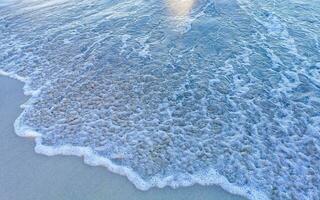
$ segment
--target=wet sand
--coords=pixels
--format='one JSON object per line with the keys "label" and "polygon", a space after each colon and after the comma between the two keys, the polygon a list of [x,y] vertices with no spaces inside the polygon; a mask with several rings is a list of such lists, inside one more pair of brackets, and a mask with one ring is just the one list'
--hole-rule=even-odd
{"label": "wet sand", "polygon": [[15,120],[22,111],[20,107],[28,98],[22,92],[23,83],[7,77],[0,76],[0,199],[3,200],[128,200],[126,199],[135,200],[240,200],[245,199],[238,196],[230,194],[217,186],[203,186],[197,185],[175,189],[167,187],[162,189],[154,188],[147,191],[141,191],[135,188],[125,177],[108,172],[107,168],[99,167],[92,167],[84,164],[81,158],[70,156],[57,156],[49,157],[34,153],[34,141],[30,138],[20,138],[14,132],[13,124]]}

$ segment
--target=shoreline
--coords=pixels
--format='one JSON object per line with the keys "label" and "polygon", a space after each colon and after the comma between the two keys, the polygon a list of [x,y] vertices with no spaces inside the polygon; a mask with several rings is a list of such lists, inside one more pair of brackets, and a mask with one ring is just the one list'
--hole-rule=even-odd
{"label": "shoreline", "polygon": [[[77,168],[81,168],[82,170],[86,170],[90,169],[91,170],[82,173],[91,173],[94,171],[102,171],[107,174],[105,177],[100,177],[100,173],[94,175],[99,177],[103,183],[107,186],[104,188],[114,188],[107,192],[114,193],[117,189],[121,189],[125,186],[131,195],[127,197],[131,199],[133,195],[138,199],[150,199],[152,196],[152,199],[179,199],[181,196],[181,199],[199,199],[199,195],[204,197],[202,199],[221,199],[225,200],[230,199],[244,199],[237,195],[233,195],[227,192],[221,188],[219,182],[215,185],[206,186],[202,186],[193,183],[193,186],[185,187],[180,187],[176,189],[173,189],[170,187],[163,185],[164,189],[154,188],[154,187],[145,192],[139,190],[134,187],[132,183],[128,181],[126,177],[118,175],[118,174],[125,175],[130,179],[127,175],[117,171],[116,170],[117,174],[114,174],[109,171],[116,171],[113,169],[102,167],[103,163],[99,162],[92,162],[95,160],[89,159],[84,159],[85,163],[99,167],[93,167],[88,165],[84,165],[83,161],[81,166],[77,163],[82,161],[74,156],[70,159],[71,156],[60,155],[62,153],[60,148],[59,152],[56,152],[50,155],[55,155],[60,154],[57,156],[52,157],[51,156],[49,160],[48,157],[41,155],[35,153],[31,147],[33,155],[29,155],[28,160],[38,159],[47,160],[44,162],[55,162],[55,160],[64,160],[60,161],[59,165],[67,165],[64,167],[69,167],[69,165],[77,165]],[[5,110],[0,112],[5,115],[13,109],[16,115],[14,119],[11,118],[11,120],[15,120],[18,122],[17,116],[23,111],[19,107],[22,103],[26,102],[29,96],[27,96],[20,96],[24,94],[18,94],[18,90],[21,90],[23,83],[12,79],[8,77],[0,76],[0,82],[3,87],[0,88],[0,94],[6,90],[9,99],[5,99],[10,106],[4,106]],[[16,142],[28,143],[24,145],[33,146],[34,146],[34,142],[30,142],[31,139],[21,138],[15,138]],[[70,149],[67,149],[67,153],[62,154],[73,155],[77,154],[79,156],[87,155],[88,152],[85,151],[81,153],[70,153]],[[39,148],[39,146],[36,146],[36,152],[39,153],[48,155],[48,153],[45,153],[43,148]],[[56,163],[50,165],[46,166],[50,172],[56,170],[55,168]],[[14,137],[11,135],[13,131],[12,123],[13,121],[10,124],[7,122],[6,127],[11,125],[11,133],[6,133],[3,135],[10,135],[7,137]],[[10,76],[20,81],[26,82],[27,80],[20,77]],[[86,179],[86,182],[92,182],[93,185],[96,181],[97,177],[93,178],[93,180]],[[69,176],[66,174],[60,174],[59,178],[64,179]],[[122,184],[110,185],[115,179]],[[33,132],[30,136],[38,136],[38,140],[40,135]],[[33,193],[37,192],[38,188],[33,188],[35,189],[28,192]],[[103,195],[98,199],[106,198],[110,195]],[[6,178],[5,171],[4,174],[0,174],[0,177]],[[1,156],[9,157],[14,158],[10,154]],[[14,96],[19,97],[14,100],[9,96]],[[15,173],[14,168],[12,168],[10,173]],[[20,170],[28,171],[31,170],[26,168]],[[20,107],[26,108],[27,103]],[[3,191],[2,193],[0,189],[0,194],[4,194],[7,192]],[[81,193],[83,192],[78,190],[74,193]],[[117,199],[126,199],[128,198],[120,197]],[[30,95],[28,94],[25,89],[24,92],[26,95]],[[27,135],[21,134],[17,134],[25,137]],[[164,198],[163,194],[164,195],[169,195],[168,197]],[[57,187],[61,185],[61,183],[57,183]],[[11,76],[8,74],[0,73],[4,75]],[[13,103],[16,108],[12,109]],[[17,133],[23,133],[21,132],[16,129]],[[10,146],[10,144],[6,144],[5,146]],[[37,164],[32,162],[29,164]],[[121,191],[118,195],[122,195]],[[17,127],[16,122],[14,127]],[[84,177],[79,177],[80,180]],[[27,85],[23,87],[26,89]],[[75,182],[77,183],[81,181],[81,180]],[[0,127],[2,129],[3,124]],[[5,144],[8,141],[4,141]],[[16,148],[19,145],[15,145]],[[39,166],[35,166],[36,169]],[[41,179],[42,177],[36,177]],[[10,186],[14,188],[14,185]],[[73,171],[72,168],[69,170]],[[1,137],[8,138],[3,136]],[[20,180],[16,180],[19,182]],[[17,137],[16,135],[13,136]],[[26,149],[22,150],[25,151]]]}

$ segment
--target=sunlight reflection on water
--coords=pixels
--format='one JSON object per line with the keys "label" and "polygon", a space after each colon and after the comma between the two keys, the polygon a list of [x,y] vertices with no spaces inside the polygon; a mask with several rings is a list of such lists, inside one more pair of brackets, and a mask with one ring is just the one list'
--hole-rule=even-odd
{"label": "sunlight reflection on water", "polygon": [[196,2],[196,0],[167,0],[167,5],[170,12],[173,16],[178,17],[187,17],[192,9],[194,5]]}

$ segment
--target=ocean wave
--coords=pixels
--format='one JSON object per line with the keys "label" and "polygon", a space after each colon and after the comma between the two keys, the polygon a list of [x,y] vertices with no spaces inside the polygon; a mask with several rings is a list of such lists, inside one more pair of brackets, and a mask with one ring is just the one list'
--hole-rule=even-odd
{"label": "ocean wave", "polygon": [[[151,187],[188,186],[196,183],[204,185],[216,184],[231,192],[252,199],[319,199],[318,193],[320,184],[320,135],[320,111],[319,60],[318,29],[312,27],[320,24],[314,17],[319,15],[317,4],[312,7],[308,4],[295,3],[296,7],[286,10],[283,2],[235,0],[225,1],[197,1],[185,0],[183,13],[175,14],[170,6],[177,6],[177,3],[146,1],[103,1],[91,0],[69,1],[59,0],[45,1],[35,0],[31,2],[25,1],[0,7],[0,74],[15,78],[26,83],[24,88],[25,94],[32,96],[23,106],[24,110],[15,123],[15,130],[19,136],[36,138],[35,152],[47,155],[73,155],[83,157],[86,164],[103,166],[116,173],[124,175],[140,189],[146,190]],[[291,10],[298,8],[312,14],[308,20]]]}

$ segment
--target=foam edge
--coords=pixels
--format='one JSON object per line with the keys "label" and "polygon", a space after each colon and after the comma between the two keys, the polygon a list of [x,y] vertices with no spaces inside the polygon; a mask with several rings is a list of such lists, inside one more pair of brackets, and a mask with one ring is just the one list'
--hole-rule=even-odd
{"label": "foam edge", "polygon": [[33,98],[40,92],[36,91],[28,91],[28,84],[29,80],[20,76],[0,70],[0,75],[7,76],[23,82],[25,83],[24,90],[24,95],[31,95],[31,99],[21,106],[24,110],[15,121],[14,124],[15,133],[21,137],[30,137],[35,139],[35,152],[41,154],[49,156],[63,155],[83,157],[84,163],[93,166],[102,166],[114,173],[127,177],[136,187],[138,189],[145,191],[153,187],[162,188],[168,186],[174,188],[191,186],[197,184],[204,186],[215,185],[219,186],[229,193],[242,196],[252,200],[268,200],[269,198],[263,193],[247,187],[240,187],[232,184],[223,176],[212,169],[206,172],[200,172],[191,176],[181,178],[188,181],[183,181],[175,179],[173,176],[164,177],[155,177],[147,182],[141,178],[138,174],[128,167],[114,164],[110,159],[96,155],[89,147],[80,147],[68,145],[58,146],[60,147],[54,147],[42,145],[42,134],[34,130],[30,127],[21,124],[21,118],[25,112]]}

